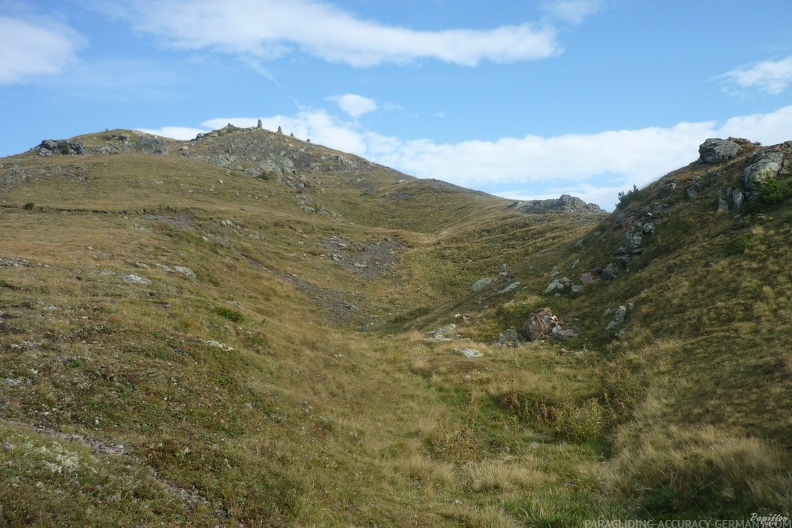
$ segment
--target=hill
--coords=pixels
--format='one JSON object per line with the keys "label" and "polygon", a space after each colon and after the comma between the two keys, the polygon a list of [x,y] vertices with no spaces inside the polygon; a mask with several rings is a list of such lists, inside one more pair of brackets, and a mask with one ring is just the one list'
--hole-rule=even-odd
{"label": "hill", "polygon": [[8,525],[443,526],[576,526],[586,519],[746,517],[790,512],[790,324],[790,143],[765,148],[743,140],[710,142],[697,162],[623,195],[612,215],[565,196],[557,201],[516,203],[433,180],[419,180],[356,157],[278,133],[228,126],[185,143],[120,129],[41,144],[29,152],[0,160],[0,373],[3,482],[0,517]]}

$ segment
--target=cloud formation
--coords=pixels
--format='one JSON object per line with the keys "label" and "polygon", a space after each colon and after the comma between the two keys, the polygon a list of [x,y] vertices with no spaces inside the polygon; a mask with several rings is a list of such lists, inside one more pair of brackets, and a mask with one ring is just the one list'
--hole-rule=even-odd
{"label": "cloud formation", "polygon": [[[427,139],[405,140],[362,129],[358,124],[337,119],[323,110],[304,110],[293,116],[276,116],[262,119],[265,128],[275,130],[279,127],[301,139],[311,138],[312,142],[365,157],[370,160],[422,178],[434,178],[515,199],[533,199],[555,197],[565,193],[572,194],[610,210],[616,202],[618,193],[635,185],[642,187],[671,171],[697,159],[699,145],[708,137],[742,137],[767,144],[785,142],[792,116],[792,105],[770,113],[733,117],[720,126],[714,121],[677,124],[668,128],[655,127],[633,130],[605,131],[593,134],[569,134],[547,138],[531,135],[520,138],[503,138],[496,141],[468,141],[452,144],[441,144]],[[205,130],[220,128],[229,123],[243,127],[255,127],[258,118],[220,118],[201,123]],[[150,132],[168,136],[171,129]],[[193,137],[198,129],[185,129]]]}
{"label": "cloud formation", "polygon": [[542,5],[542,9],[552,18],[561,21],[573,24],[580,24],[587,18],[597,13],[602,8],[602,0],[553,0]]}
{"label": "cloud formation", "polygon": [[327,2],[314,0],[146,0],[114,5],[105,10],[131,22],[138,31],[154,35],[180,49],[207,50],[273,59],[293,53],[306,53],[331,62],[345,63],[357,67],[370,67],[384,63],[407,63],[422,59],[433,59],[464,66],[474,66],[483,61],[506,63],[544,58],[556,55],[562,51],[556,41],[556,31],[554,27],[527,23],[482,30],[466,29],[453,29],[437,31],[420,31],[362,19]]}
{"label": "cloud formation", "polygon": [[755,88],[764,92],[776,95],[786,91],[792,83],[792,56],[777,60],[768,60],[739,67],[718,77],[741,88]]}
{"label": "cloud formation", "polygon": [[351,117],[356,118],[366,114],[371,113],[377,110],[378,106],[375,100],[358,95],[349,93],[342,95],[329,97],[328,100],[335,101],[342,110]]}
{"label": "cloud formation", "polygon": [[50,22],[42,19],[35,24],[19,19],[0,15],[0,85],[18,84],[26,82],[33,76],[57,74],[70,64],[77,60],[76,53],[84,44],[84,39],[76,32],[67,26]]}

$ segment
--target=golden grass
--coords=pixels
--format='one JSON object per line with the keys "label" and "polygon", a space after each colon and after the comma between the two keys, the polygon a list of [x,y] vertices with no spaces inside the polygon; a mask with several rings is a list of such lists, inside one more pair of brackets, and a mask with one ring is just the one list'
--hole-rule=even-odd
{"label": "golden grass", "polygon": [[[781,510],[790,504],[789,431],[792,426],[788,338],[792,331],[788,215],[780,208],[761,218],[718,216],[678,205],[620,279],[586,286],[582,294],[543,295],[554,273],[571,278],[610,261],[623,226],[564,215],[520,216],[507,209],[506,201],[431,182],[395,183],[393,172],[375,167],[367,177],[365,194],[354,179],[320,171],[306,175],[312,199],[337,215],[306,213],[296,192],[281,183],[179,157],[127,155],[13,159],[33,176],[26,184],[6,185],[0,198],[0,258],[26,258],[25,266],[0,266],[0,384],[3,390],[0,437],[15,447],[0,453],[5,468],[2,519],[8,524],[55,525],[40,512],[59,512],[62,525],[242,524],[246,526],[574,526],[593,518],[666,517]],[[391,237],[405,244],[397,266],[374,281],[334,262],[323,242],[334,235],[361,245]],[[509,349],[494,344],[498,335],[546,305],[582,337],[569,343],[532,343]],[[634,302],[624,327],[606,332],[605,308]],[[454,342],[434,342],[425,332],[455,322]],[[474,293],[469,287],[482,276],[498,279],[493,287]],[[454,351],[474,347],[484,356],[469,360]],[[152,281],[138,285],[123,278],[131,273]],[[172,271],[176,265],[190,267],[195,278]],[[505,294],[499,291],[516,280],[521,287]],[[114,456],[101,450],[111,445],[124,447]]]}

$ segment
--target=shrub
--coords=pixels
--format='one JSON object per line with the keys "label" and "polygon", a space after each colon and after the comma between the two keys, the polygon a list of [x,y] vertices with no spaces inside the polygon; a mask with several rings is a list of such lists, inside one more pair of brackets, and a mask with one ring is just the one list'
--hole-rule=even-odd
{"label": "shrub", "polygon": [[753,237],[752,233],[748,232],[730,239],[725,246],[725,251],[727,256],[736,255],[744,253],[753,245]]}
{"label": "shrub", "polygon": [[759,199],[766,204],[775,204],[783,201],[792,196],[792,181],[788,181],[782,182],[775,178],[771,178],[760,185],[760,192]]}
{"label": "shrub", "polygon": [[28,202],[24,204],[23,209],[26,210],[32,210],[34,207],[34,203],[32,202]]}
{"label": "shrub", "polygon": [[638,189],[636,185],[633,185],[633,189],[629,190],[625,192],[619,192],[618,195],[619,201],[616,205],[617,208],[626,208],[630,203],[643,201],[644,197],[644,192]]}
{"label": "shrub", "polygon": [[240,312],[236,310],[230,308],[224,307],[216,307],[213,312],[231,321],[238,323],[244,321],[244,315]]}

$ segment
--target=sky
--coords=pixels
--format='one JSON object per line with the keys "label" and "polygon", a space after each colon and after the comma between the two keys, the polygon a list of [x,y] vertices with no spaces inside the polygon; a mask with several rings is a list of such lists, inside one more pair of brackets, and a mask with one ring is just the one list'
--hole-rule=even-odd
{"label": "sky", "polygon": [[434,178],[504,197],[524,200],[573,195],[612,211],[620,191],[643,186],[698,158],[698,146],[709,137],[739,137],[769,145],[792,140],[792,4],[789,0],[370,0],[0,0],[0,157],[24,152],[46,139],[62,139],[113,128],[135,129],[184,140],[230,123],[247,128],[261,119],[264,127],[347,152],[421,178]]}

